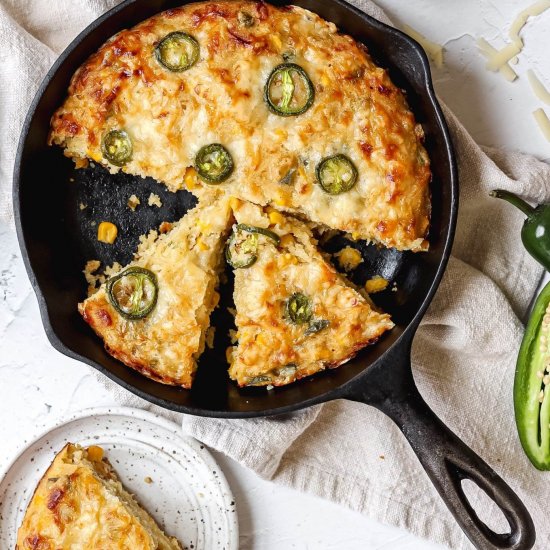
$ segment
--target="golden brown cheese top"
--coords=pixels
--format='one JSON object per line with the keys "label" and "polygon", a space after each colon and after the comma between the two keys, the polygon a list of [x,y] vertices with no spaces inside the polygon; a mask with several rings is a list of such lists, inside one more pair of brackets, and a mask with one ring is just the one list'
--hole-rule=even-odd
{"label": "golden brown cheese top", "polygon": [[[187,182],[198,196],[218,190],[264,205],[269,204],[306,215],[311,220],[394,248],[418,250],[425,249],[430,212],[430,162],[422,145],[423,133],[408,107],[403,92],[393,84],[385,71],[374,64],[364,47],[315,14],[295,6],[277,8],[263,2],[221,1],[192,4],[166,11],[114,36],[76,72],[69,88],[69,97],[52,118],[50,141],[65,147],[68,157],[93,159],[115,172],[120,169],[104,159],[101,149],[102,137],[111,129],[125,129],[133,143],[133,158],[122,169],[132,174],[152,176],[174,190],[184,187],[186,169],[193,165],[198,149],[210,143],[222,143],[233,157],[235,168],[230,178],[216,187],[187,177]],[[288,58],[306,71],[314,86],[315,98],[311,107],[301,115],[284,117],[271,113],[264,100],[264,86],[272,70]],[[201,46],[199,60],[184,72],[171,72],[158,63],[153,50],[166,35],[177,30],[193,36]],[[339,195],[329,195],[318,185],[315,168],[323,158],[342,153],[352,160],[358,171],[358,181],[352,189]]]}
{"label": "golden brown cheese top", "polygon": [[215,290],[218,283],[217,271],[223,258],[224,235],[228,232],[230,221],[230,212],[228,201],[224,198],[212,204],[201,204],[191,211],[167,233],[151,243],[147,242],[141,246],[136,259],[131,265],[151,270],[156,276],[158,283],[158,296],[156,304],[152,311],[142,319],[132,320],[123,317],[113,306],[107,292],[107,283],[103,284],[97,292],[79,305],[79,311],[94,330],[104,341],[107,351],[122,362],[149,377],[164,383],[190,388],[196,369],[196,360],[203,350],[211,311],[216,307],[219,297]]}
{"label": "golden brown cheese top", "polygon": [[[108,491],[90,466],[75,459],[74,453],[85,453],[68,444],[57,456],[39,483],[28,507],[22,524],[17,535],[17,550],[57,550],[61,549],[90,550],[154,550],[158,547],[148,532],[134,516],[130,514],[115,496]],[[108,464],[102,464],[97,467],[110,470]]]}
{"label": "golden brown cheese top", "polygon": [[[231,352],[230,376],[241,385],[282,385],[325,369],[336,367],[352,358],[360,349],[375,341],[387,330],[394,326],[388,315],[374,310],[366,299],[343,279],[318,251],[310,231],[302,222],[276,212],[266,213],[256,206],[242,203],[235,211],[237,223],[266,228],[281,236],[279,245],[269,238],[261,238],[256,262],[246,268],[235,269],[235,287],[234,291],[238,345]],[[290,297],[298,293],[307,297],[311,304],[311,317],[307,323],[297,324],[290,321],[285,310]]]}

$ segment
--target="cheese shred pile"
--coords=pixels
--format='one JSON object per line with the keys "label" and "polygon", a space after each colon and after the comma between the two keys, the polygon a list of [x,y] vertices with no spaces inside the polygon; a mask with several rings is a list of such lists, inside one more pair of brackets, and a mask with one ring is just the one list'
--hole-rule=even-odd
{"label": "cheese shred pile", "polygon": [[540,0],[519,13],[513,21],[509,31],[509,37],[513,41],[500,50],[496,50],[482,38],[478,39],[477,44],[481,52],[487,59],[486,68],[494,72],[500,71],[507,80],[512,81],[518,77],[508,64],[510,62],[517,63],[517,56],[522,50],[524,45],[520,33],[530,17],[538,16],[550,8],[550,0]]}
{"label": "cheese shred pile", "polygon": [[[524,43],[520,33],[530,17],[538,16],[550,8],[550,0],[539,0],[520,12],[511,24],[508,35],[511,41],[502,49],[498,50],[492,46],[482,37],[477,40],[478,49],[487,59],[486,68],[491,71],[500,73],[506,80],[513,82],[519,77],[509,63],[515,65],[518,61],[518,56],[522,51]],[[536,97],[546,105],[550,105],[550,93],[536,75],[533,69],[528,69],[527,74],[529,83]],[[550,142],[550,120],[543,109],[539,108],[533,112],[534,118],[546,140]]]}

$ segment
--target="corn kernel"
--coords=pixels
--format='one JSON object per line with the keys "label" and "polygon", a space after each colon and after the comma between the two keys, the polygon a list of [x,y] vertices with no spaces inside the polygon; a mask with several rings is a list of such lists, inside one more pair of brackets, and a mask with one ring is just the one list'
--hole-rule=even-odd
{"label": "corn kernel", "polygon": [[190,190],[194,190],[197,186],[197,174],[194,168],[192,167],[188,167],[185,173],[184,180],[186,187]]}
{"label": "corn kernel", "polygon": [[98,227],[97,238],[98,241],[109,244],[113,244],[117,237],[118,231],[117,226],[110,222],[101,222]]}
{"label": "corn kernel", "polygon": [[293,243],[294,239],[292,235],[290,234],[286,234],[282,236],[281,239],[280,243],[282,247],[287,247]]}
{"label": "corn kernel", "polygon": [[281,225],[284,223],[284,219],[282,215],[278,212],[277,211],[273,211],[269,213],[269,217],[271,224],[277,224]]}
{"label": "corn kernel", "polygon": [[371,279],[366,281],[365,285],[365,289],[369,294],[378,292],[382,291],[386,289],[389,283],[389,281],[378,275]]}
{"label": "corn kernel", "polygon": [[360,238],[360,234],[357,232],[353,232],[351,235],[353,240],[359,240]]}
{"label": "corn kernel", "polygon": [[349,271],[356,268],[363,260],[363,259],[359,251],[354,248],[350,247],[345,247],[338,255],[338,261],[340,265],[345,271]]}
{"label": "corn kernel", "polygon": [[282,42],[278,35],[271,35],[271,40],[274,47],[278,50],[280,50],[282,46]]}
{"label": "corn kernel", "polygon": [[102,448],[98,446],[93,445],[87,448],[87,455],[90,460],[94,462],[98,462],[102,460],[104,453]]}
{"label": "corn kernel", "polygon": [[284,254],[280,256],[279,264],[280,268],[283,268],[287,266],[292,264],[294,265],[298,263],[298,262],[297,258],[293,255],[289,253]]}
{"label": "corn kernel", "polygon": [[200,250],[205,251],[209,249],[208,245],[201,239],[198,239],[197,244],[197,245]]}
{"label": "corn kernel", "polygon": [[231,197],[229,201],[230,206],[232,210],[236,210],[239,209],[242,203],[241,200],[236,197]]}
{"label": "corn kernel", "polygon": [[288,206],[288,201],[287,197],[280,195],[280,196],[274,199],[274,203],[280,206]]}
{"label": "corn kernel", "polygon": [[265,346],[268,344],[268,340],[266,334],[267,333],[262,332],[258,334],[255,340],[255,343],[260,346]]}
{"label": "corn kernel", "polygon": [[330,79],[326,73],[324,73],[321,78],[321,83],[324,87],[328,87],[330,84]]}
{"label": "corn kernel", "polygon": [[87,156],[97,162],[101,162],[102,158],[102,156],[100,152],[94,152],[90,150],[87,151]]}

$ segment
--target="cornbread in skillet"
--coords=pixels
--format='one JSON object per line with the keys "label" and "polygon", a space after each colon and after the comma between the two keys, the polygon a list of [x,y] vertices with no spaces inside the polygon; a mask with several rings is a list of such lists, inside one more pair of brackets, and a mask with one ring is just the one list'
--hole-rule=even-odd
{"label": "cornbread in skillet", "polygon": [[173,226],[171,230],[155,239],[145,239],[139,248],[134,261],[101,285],[100,289],[78,306],[79,310],[85,320],[104,341],[107,351],[128,366],[159,382],[190,388],[196,369],[196,360],[204,349],[210,315],[220,299],[216,289],[218,282],[218,271],[223,264],[224,238],[231,224],[228,200],[224,197],[212,203],[201,203]]}
{"label": "cornbread in skillet", "polygon": [[[301,215],[314,222],[350,233],[353,237],[404,250],[426,250],[430,211],[430,163],[423,145],[423,132],[408,106],[404,93],[392,83],[386,71],[374,64],[365,46],[338,32],[335,25],[297,6],[275,7],[263,2],[220,1],[191,4],[162,13],[114,36],[82,65],[71,81],[67,99],[52,117],[49,142],[60,146],[81,166],[89,158],[111,170],[155,178],[174,191],[185,186],[199,196],[223,192],[263,205],[269,205]],[[217,160],[226,164],[206,168],[217,177],[201,177],[201,152],[209,145],[219,145]]]}
{"label": "cornbread in skillet", "polygon": [[153,519],[124,488],[100,447],[83,448],[69,443],[58,454],[40,481],[28,506],[21,526],[18,531],[16,550],[183,550],[176,539],[165,535]]}
{"label": "cornbread in skillet", "polygon": [[234,266],[235,280],[234,296],[236,309],[237,345],[228,349],[230,364],[229,374],[240,386],[283,385],[328,368],[334,368],[349,360],[362,348],[374,342],[386,331],[394,327],[389,315],[376,311],[369,300],[344,280],[317,250],[315,241],[309,229],[302,222],[273,210],[269,212],[249,203],[233,201],[236,222],[227,249],[228,261]]}

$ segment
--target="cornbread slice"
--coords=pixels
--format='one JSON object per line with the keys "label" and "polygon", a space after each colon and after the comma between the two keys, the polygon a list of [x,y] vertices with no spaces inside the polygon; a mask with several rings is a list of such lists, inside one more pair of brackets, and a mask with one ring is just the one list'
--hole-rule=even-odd
{"label": "cornbread slice", "polygon": [[[334,24],[305,9],[293,5],[276,7],[262,1],[218,1],[193,3],[166,11],[112,37],[78,69],[71,82],[66,100],[52,117],[49,143],[58,145],[81,167],[88,158],[105,166],[108,170],[153,177],[174,191],[185,186],[198,196],[221,191],[258,204],[270,205],[303,215],[313,221],[389,247],[419,251],[428,248],[427,234],[430,216],[430,161],[423,146],[424,132],[408,106],[404,92],[392,82],[386,70],[375,65],[364,45],[339,32]],[[284,63],[297,67],[310,79],[312,93],[306,110],[293,116],[277,116],[265,95],[270,77]],[[234,172],[217,187],[191,175],[198,151],[211,144],[222,144],[234,161]],[[159,61],[159,44],[173,33],[184,34],[197,45],[197,56],[185,70],[172,71]],[[348,188],[333,193],[319,185],[318,169],[324,159],[346,156],[356,168],[358,178]],[[115,131],[125,138],[123,158],[109,159],[108,137]],[[288,101],[300,97],[300,79],[290,82]]]}
{"label": "cornbread slice", "polygon": [[39,483],[32,497],[17,535],[16,550],[182,550],[180,543],[174,538],[166,536],[153,519],[124,488],[108,460],[103,457],[103,450],[96,446],[85,448],[69,443],[59,452]]}
{"label": "cornbread slice", "polygon": [[238,344],[227,351],[230,361],[229,375],[241,386],[283,385],[328,368],[335,368],[349,360],[362,348],[374,342],[386,331],[394,327],[389,315],[376,311],[367,298],[352,287],[322,256],[310,231],[304,223],[275,211],[267,211],[252,204],[233,200],[236,222],[234,233],[243,227],[267,229],[278,236],[279,241],[253,229],[256,240],[241,245],[239,259],[256,244],[256,260],[247,267],[235,268],[235,285],[234,292]]}
{"label": "cornbread slice", "polygon": [[[106,350],[128,366],[159,382],[190,388],[197,367],[196,361],[204,349],[210,314],[218,303],[219,295],[216,291],[218,283],[218,270],[222,267],[224,237],[231,227],[231,213],[228,200],[224,198],[209,204],[200,204],[176,223],[170,231],[157,237],[144,239],[133,262],[121,270],[118,275],[125,273],[128,268],[147,269],[156,277],[158,291],[154,308],[141,318],[127,318],[116,306],[109,280],[102,284],[98,291],[79,305],[79,311],[85,320],[104,341]],[[146,289],[145,294],[153,290]]]}

